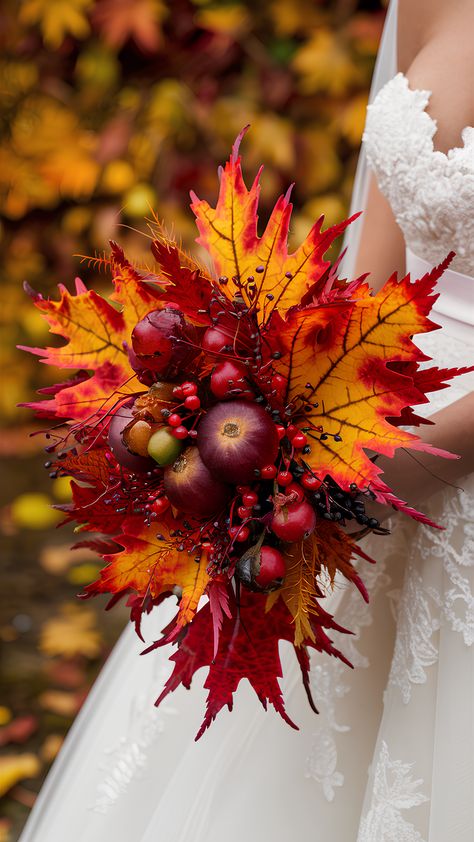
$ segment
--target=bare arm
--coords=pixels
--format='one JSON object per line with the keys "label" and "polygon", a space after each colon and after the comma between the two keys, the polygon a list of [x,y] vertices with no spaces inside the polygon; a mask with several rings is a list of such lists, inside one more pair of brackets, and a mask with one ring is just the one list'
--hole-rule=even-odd
{"label": "bare arm", "polygon": [[[438,448],[460,455],[460,459],[444,459],[438,456],[399,449],[393,459],[381,458],[377,463],[384,471],[384,479],[401,499],[406,500],[412,505],[419,506],[431,495],[450,485],[462,488],[462,478],[474,471],[474,446],[473,439],[474,393],[470,393],[432,416],[431,420],[436,423],[421,432],[422,440]],[[376,513],[382,520],[390,514],[389,508],[378,505]]]}
{"label": "bare arm", "polygon": [[401,230],[396,222],[390,205],[379,189],[375,178],[372,174],[370,181],[367,206],[363,216],[361,236],[355,269],[355,276],[368,272],[371,274],[369,280],[374,291],[378,291],[392,274],[396,270],[401,278],[405,273],[405,243]]}

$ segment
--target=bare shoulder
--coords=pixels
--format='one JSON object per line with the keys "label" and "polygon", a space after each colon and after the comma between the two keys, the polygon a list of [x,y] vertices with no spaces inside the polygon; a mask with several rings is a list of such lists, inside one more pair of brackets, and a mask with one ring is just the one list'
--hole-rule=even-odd
{"label": "bare shoulder", "polygon": [[428,111],[437,122],[438,128],[435,138],[435,148],[445,151],[461,144],[461,132],[464,127],[474,125],[474,51],[472,34],[474,30],[474,0],[423,0],[399,0],[398,15],[398,50],[399,68],[407,77],[412,88],[432,90]]}

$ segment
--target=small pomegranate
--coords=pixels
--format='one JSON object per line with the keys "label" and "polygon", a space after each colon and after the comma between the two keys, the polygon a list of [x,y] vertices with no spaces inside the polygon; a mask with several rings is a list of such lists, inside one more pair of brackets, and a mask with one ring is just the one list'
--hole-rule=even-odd
{"label": "small pomegranate", "polygon": [[255,471],[275,461],[279,446],[279,440],[276,427],[268,413],[257,404],[244,401],[231,401],[216,404],[204,417],[199,424],[197,441],[200,454],[203,461],[214,475],[226,482],[237,484],[245,483],[255,479]]}
{"label": "small pomegranate", "polygon": [[118,408],[112,417],[109,427],[108,434],[108,441],[111,450],[118,462],[124,467],[130,471],[135,472],[146,472],[151,470],[156,466],[152,459],[137,454],[131,451],[127,445],[124,438],[125,429],[134,422],[133,407],[135,402],[131,401]]}
{"label": "small pomegranate", "polygon": [[167,307],[162,310],[156,310],[149,313],[137,323],[132,333],[132,347],[137,359],[145,368],[158,373],[171,376],[179,370],[180,366],[184,366],[196,356],[198,350],[191,347],[186,339],[186,332],[193,331],[192,326],[188,325],[180,311],[171,307]]}
{"label": "small pomegranate", "polygon": [[272,531],[280,538],[285,541],[292,542],[300,541],[310,535],[313,531],[316,525],[316,515],[310,504],[305,500],[281,507],[274,515],[271,524]]}
{"label": "small pomegranate", "polygon": [[215,478],[210,472],[202,460],[197,447],[187,447],[173,464],[165,469],[164,476],[164,491],[171,504],[182,511],[200,517],[210,517],[224,507],[230,496],[231,491],[229,486]]}
{"label": "small pomegranate", "polygon": [[216,365],[211,375],[210,387],[213,394],[218,398],[222,400],[240,397],[245,398],[252,398],[254,395],[246,378],[248,377],[248,370],[246,366],[238,361],[227,360]]}
{"label": "small pomegranate", "polygon": [[256,544],[249,548],[238,561],[236,567],[236,574],[243,584],[252,590],[261,591],[270,591],[281,587],[286,571],[285,561],[281,553],[274,547],[263,545],[264,533]]}

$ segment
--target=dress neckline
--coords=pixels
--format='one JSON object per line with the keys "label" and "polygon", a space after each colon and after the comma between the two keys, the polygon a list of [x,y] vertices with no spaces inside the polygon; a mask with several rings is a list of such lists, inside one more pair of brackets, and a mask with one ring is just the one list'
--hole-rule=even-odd
{"label": "dress neckline", "polygon": [[400,89],[410,96],[411,101],[416,105],[426,118],[432,131],[431,136],[431,150],[433,154],[441,156],[447,160],[451,159],[459,152],[464,152],[472,131],[472,140],[474,144],[474,128],[468,125],[463,128],[461,132],[462,145],[452,147],[446,152],[434,148],[434,138],[438,130],[438,123],[437,119],[432,117],[426,110],[433,92],[429,89],[415,88],[411,87],[408,79],[404,73],[399,71],[385,86],[402,83]]}

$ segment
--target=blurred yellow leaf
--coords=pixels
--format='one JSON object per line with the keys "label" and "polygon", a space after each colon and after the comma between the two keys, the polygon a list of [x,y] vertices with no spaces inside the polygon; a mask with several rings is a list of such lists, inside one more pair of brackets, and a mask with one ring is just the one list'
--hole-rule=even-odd
{"label": "blurred yellow leaf", "polygon": [[299,141],[298,158],[296,164],[298,182],[302,185],[307,196],[325,190],[336,182],[340,178],[341,166],[334,138],[327,128],[323,129],[318,127],[314,128],[310,127],[303,130],[300,134]]}
{"label": "blurred yellow leaf", "polygon": [[50,498],[45,494],[38,492],[27,492],[18,496],[11,504],[10,510],[12,521],[16,527],[31,529],[46,529],[57,524],[62,518],[62,514],[52,508]]}
{"label": "blurred yellow leaf", "polygon": [[71,483],[71,479],[68,477],[57,477],[52,483],[52,492],[55,499],[62,503],[65,502],[69,502],[72,498]]}
{"label": "blurred yellow leaf", "polygon": [[66,692],[57,690],[47,690],[39,696],[38,701],[42,708],[63,717],[70,718],[74,717],[79,709],[80,703],[76,694]]}
{"label": "blurred yellow leaf", "polygon": [[195,15],[195,22],[197,26],[230,36],[236,38],[245,33],[250,27],[252,22],[249,14],[247,10],[243,5],[237,3],[234,5],[216,6],[198,11]]}
{"label": "blurred yellow leaf", "polygon": [[10,722],[12,718],[12,714],[11,710],[7,707],[2,705],[0,708],[0,726],[4,726]]}
{"label": "blurred yellow leaf", "polygon": [[60,734],[52,733],[47,736],[42,745],[40,751],[41,760],[46,763],[51,763],[56,757],[64,741],[64,737]]}
{"label": "blurred yellow leaf", "polygon": [[14,755],[5,755],[0,757],[0,795],[1,797],[20,781],[26,778],[32,778],[39,774],[41,768],[41,764],[37,756],[31,753]]}
{"label": "blurred yellow leaf", "polygon": [[290,171],[295,166],[295,154],[293,138],[294,132],[291,122],[283,117],[268,112],[256,115],[252,123],[252,130],[249,136],[251,154],[259,163],[270,164],[282,170]]}
{"label": "blurred yellow leaf", "polygon": [[79,562],[97,559],[97,555],[92,550],[85,548],[77,550],[72,549],[69,543],[57,545],[47,545],[42,548],[39,555],[39,562],[43,569],[54,575],[61,575],[71,567]]}
{"label": "blurred yellow leaf", "polygon": [[86,563],[74,566],[67,574],[67,578],[70,583],[77,586],[85,585],[96,579],[100,572],[101,564],[97,563]]}
{"label": "blurred yellow leaf", "polygon": [[10,829],[11,831],[12,824],[10,820],[6,818],[0,818],[0,842],[11,842]]}
{"label": "blurred yellow leaf", "polygon": [[20,12],[20,21],[28,25],[39,25],[45,44],[52,49],[60,47],[66,35],[71,35],[78,39],[83,39],[89,34],[90,28],[86,13],[93,5],[94,0],[54,0],[23,0]]}
{"label": "blurred yellow leaf", "polygon": [[96,626],[96,618],[93,611],[77,606],[68,604],[63,606],[61,614],[46,621],[42,626],[39,644],[40,651],[49,656],[73,657],[77,655],[82,655],[93,660],[100,654],[102,641],[101,635]]}
{"label": "blurred yellow leaf", "polygon": [[103,173],[102,180],[102,187],[107,191],[113,193],[120,193],[132,187],[135,179],[135,174],[133,169],[127,161],[121,160],[115,160],[108,163]]}
{"label": "blurred yellow leaf", "polygon": [[276,32],[280,35],[293,35],[299,32],[307,32],[309,27],[313,27],[321,21],[321,12],[314,0],[273,0],[270,4],[270,11]]}
{"label": "blurred yellow leaf", "polygon": [[124,212],[128,215],[134,217],[146,217],[150,216],[150,212],[156,207],[157,201],[157,197],[156,193],[150,185],[143,183],[137,183],[124,195]]}
{"label": "blurred yellow leaf", "polygon": [[360,145],[365,124],[368,98],[367,94],[363,93],[355,97],[342,109],[336,122],[342,136],[346,138],[352,146],[357,147]]}
{"label": "blurred yellow leaf", "polygon": [[308,41],[297,52],[293,60],[293,67],[300,77],[300,84],[302,92],[309,94],[320,92],[335,96],[343,94],[357,81],[359,76],[358,69],[351,57],[347,47],[334,32],[327,28],[320,28],[313,33]]}

